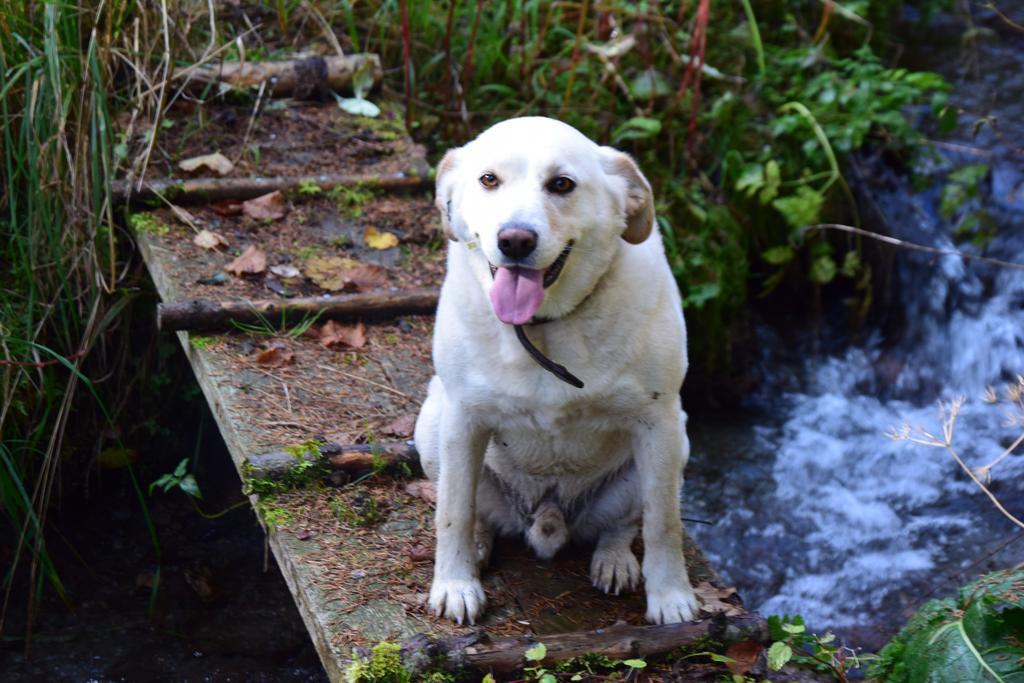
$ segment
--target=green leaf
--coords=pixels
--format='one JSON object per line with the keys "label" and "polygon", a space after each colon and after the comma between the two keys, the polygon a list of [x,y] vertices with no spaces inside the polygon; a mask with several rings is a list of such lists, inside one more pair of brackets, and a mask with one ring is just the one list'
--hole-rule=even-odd
{"label": "green leaf", "polygon": [[481,683],[496,683],[496,681],[494,677],[491,673],[487,673],[481,680]]}
{"label": "green leaf", "polygon": [[635,99],[646,100],[656,97],[663,97],[672,93],[672,88],[668,80],[663,73],[653,68],[649,68],[641,72],[630,81],[629,86],[632,95]]}
{"label": "green leaf", "polygon": [[380,110],[378,106],[369,101],[359,97],[353,98],[347,98],[336,96],[339,107],[348,113],[359,116],[369,117],[373,118],[379,116]]}
{"label": "green leaf", "polygon": [[179,478],[183,477],[185,475],[187,470],[188,458],[184,458],[186,459],[181,460],[174,471],[173,476]]}
{"label": "green leaf", "polygon": [[986,164],[968,164],[950,173],[948,177],[950,181],[960,183],[971,187],[976,186],[987,174],[990,167]]}
{"label": "green leaf", "polygon": [[195,477],[191,474],[187,474],[179,483],[179,487],[187,494],[195,498],[202,499],[202,495]]}
{"label": "green leaf", "polygon": [[542,643],[538,642],[526,650],[525,657],[527,661],[536,662],[542,661],[546,655],[546,646]]}
{"label": "green leaf", "polygon": [[806,631],[806,626],[802,624],[792,623],[782,624],[782,629],[787,633],[795,635],[803,633]]}
{"label": "green leaf", "polygon": [[761,256],[763,260],[770,264],[777,265],[781,265],[790,262],[793,258],[795,254],[792,248],[786,245],[783,245],[774,247],[762,252]]}
{"label": "green leaf", "polygon": [[845,254],[840,273],[846,277],[853,278],[860,270],[862,263],[859,253],[855,251],[850,251]]}
{"label": "green leaf", "polygon": [[355,99],[364,99],[366,94],[368,94],[374,85],[374,73],[373,62],[370,60],[365,60],[356,70],[352,76],[352,85]]}
{"label": "green leaf", "polygon": [[545,672],[539,679],[539,683],[557,683],[557,679],[553,674]]}
{"label": "green leaf", "polygon": [[822,194],[807,185],[801,185],[794,195],[778,198],[771,202],[772,206],[781,213],[792,228],[798,229],[818,222],[821,209],[825,199]]}
{"label": "green leaf", "polygon": [[[818,257],[813,262],[809,274],[809,278],[814,282],[821,284],[826,284],[830,282],[835,278],[837,271],[837,267],[833,258],[828,255],[823,255]],[[784,625],[783,628],[791,633],[802,633],[804,630],[804,626]],[[799,631],[791,631],[790,628],[799,628]]]}
{"label": "green leaf", "polygon": [[707,655],[711,660],[717,663],[721,663],[726,664],[735,663],[736,660],[727,656],[712,652],[708,652]]}
{"label": "green leaf", "polygon": [[735,190],[739,192],[745,192],[748,197],[765,185],[765,172],[764,167],[760,164],[748,164],[741,169],[740,174],[735,183]]}
{"label": "green leaf", "polygon": [[[792,657],[793,652],[788,644],[781,642],[774,642],[769,649],[767,654],[767,658],[769,669],[773,671],[780,671]],[[784,629],[787,625],[783,625]]]}
{"label": "green leaf", "polygon": [[637,140],[651,138],[657,136],[661,132],[662,124],[660,120],[651,118],[641,117],[633,117],[617,127],[612,136],[612,140],[613,144],[617,144],[627,140]]}
{"label": "green leaf", "polygon": [[759,199],[762,205],[766,205],[770,202],[778,195],[778,191],[781,185],[781,177],[779,165],[774,159],[767,162],[764,173],[764,185],[759,194]]}
{"label": "green leaf", "polygon": [[684,307],[690,307],[701,308],[709,301],[719,296],[721,291],[721,287],[719,283],[709,282],[689,286],[683,301]]}
{"label": "green leaf", "polygon": [[640,669],[644,668],[648,665],[644,660],[640,659],[629,659],[622,662],[622,663],[627,666],[634,669]]}

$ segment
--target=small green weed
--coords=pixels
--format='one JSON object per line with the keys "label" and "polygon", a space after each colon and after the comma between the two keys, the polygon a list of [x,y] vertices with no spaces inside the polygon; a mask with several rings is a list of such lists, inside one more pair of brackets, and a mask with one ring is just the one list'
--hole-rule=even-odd
{"label": "small green weed", "polygon": [[161,488],[165,494],[173,488],[179,488],[188,495],[195,498],[202,499],[202,495],[197,482],[193,474],[187,472],[189,458],[185,458],[180,461],[175,470],[171,473],[166,473],[150,484],[148,491],[151,496],[155,488]]}
{"label": "small green weed", "polygon": [[347,526],[360,527],[373,526],[379,519],[379,513],[376,499],[369,492],[360,491],[353,496],[351,504],[338,494],[328,501],[329,508],[336,519]]}
{"label": "small green weed", "polygon": [[793,617],[772,615],[767,619],[773,642],[767,652],[767,661],[770,671],[778,671],[791,662],[832,676],[839,681],[846,681],[850,672],[865,665],[870,657],[865,655],[859,655],[853,650],[837,644],[834,634],[827,632],[823,635],[809,633],[802,617],[798,615]]}
{"label": "small green weed", "polygon": [[328,191],[328,196],[334,203],[337,208],[349,217],[354,219],[362,216],[365,205],[374,198],[375,194],[373,189],[358,184],[356,185],[337,185]]}

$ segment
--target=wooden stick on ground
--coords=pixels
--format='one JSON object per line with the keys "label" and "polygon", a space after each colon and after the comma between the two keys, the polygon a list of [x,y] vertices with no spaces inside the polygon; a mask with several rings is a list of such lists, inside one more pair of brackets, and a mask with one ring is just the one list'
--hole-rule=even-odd
{"label": "wooden stick on ground", "polygon": [[547,655],[540,664],[549,665],[590,653],[601,654],[617,660],[660,654],[709,638],[722,644],[745,640],[767,643],[770,639],[766,622],[760,615],[748,613],[731,617],[720,615],[693,622],[665,625],[641,625],[617,624],[603,629],[539,636],[525,636],[491,639],[482,632],[468,636],[440,639],[419,635],[405,641],[402,646],[402,659],[414,672],[416,666],[442,658],[453,671],[466,668],[505,673],[521,669],[525,662],[525,651],[537,643],[544,643]]}
{"label": "wooden stick on ground", "polygon": [[217,178],[213,177],[186,179],[165,178],[143,182],[140,187],[135,181],[120,180],[112,182],[112,195],[115,202],[122,203],[126,201],[139,202],[154,199],[159,195],[176,204],[196,204],[227,199],[247,199],[260,196],[277,190],[285,192],[292,191],[312,183],[326,191],[339,186],[358,186],[363,188],[389,190],[404,189],[420,189],[430,186],[429,167],[424,163],[413,172],[371,175],[348,175],[330,174],[300,177]]}
{"label": "wooden stick on ground", "polygon": [[273,325],[297,325],[309,316],[319,314],[319,320],[384,319],[402,315],[433,314],[437,306],[439,290],[431,288],[419,288],[394,292],[382,291],[323,297],[304,297],[285,300],[221,301],[202,299],[161,303],[157,307],[157,327],[162,331],[214,332],[235,330],[233,323],[258,325],[266,321]]}
{"label": "wooden stick on ground", "polygon": [[189,78],[196,87],[204,87],[210,83],[222,82],[237,88],[258,87],[266,81],[270,93],[274,96],[300,95],[304,92],[308,95],[308,89],[326,86],[333,90],[352,92],[353,75],[361,70],[372,77],[374,85],[380,83],[383,75],[379,55],[361,53],[342,56],[316,56],[304,59],[273,61],[226,62],[182,68],[174,71],[174,81]]}
{"label": "wooden stick on ground", "polygon": [[[331,442],[322,444],[318,447],[322,463],[332,470],[343,471],[353,475],[370,471],[379,466],[388,469],[395,467],[402,463],[414,466],[418,461],[418,455],[412,441],[400,441],[365,444],[345,445]],[[272,479],[283,477],[298,462],[293,454],[283,451],[276,451],[268,453],[252,456],[247,459],[251,478]]]}

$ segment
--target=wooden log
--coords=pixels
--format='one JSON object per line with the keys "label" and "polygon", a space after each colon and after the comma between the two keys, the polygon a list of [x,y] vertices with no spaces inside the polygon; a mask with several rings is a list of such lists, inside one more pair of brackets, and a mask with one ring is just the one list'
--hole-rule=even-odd
{"label": "wooden log", "polygon": [[[380,466],[386,469],[392,469],[403,463],[411,466],[418,463],[418,454],[412,441],[370,443],[345,445],[332,442],[322,444],[318,446],[321,463],[332,470],[345,472],[351,474],[361,474]],[[284,476],[297,462],[294,455],[286,451],[276,451],[248,457],[248,472],[251,477],[261,479],[278,479]]]}
{"label": "wooden log", "polygon": [[662,654],[704,639],[710,639],[722,644],[750,639],[766,645],[771,639],[765,619],[758,614],[747,613],[739,616],[727,617],[721,614],[698,621],[666,625],[632,625],[621,623],[601,629],[540,636],[523,636],[492,639],[482,631],[466,636],[435,639],[421,634],[402,642],[403,663],[415,674],[428,662],[444,661],[449,669],[455,671],[467,668],[490,672],[505,673],[521,669],[526,662],[525,653],[533,644],[544,643],[547,655],[540,664],[551,665],[590,653],[599,654],[618,660]]}
{"label": "wooden log", "polygon": [[198,299],[157,304],[157,328],[162,331],[216,332],[234,330],[234,323],[257,325],[267,320],[274,324],[295,325],[311,315],[319,315],[321,320],[378,320],[402,315],[433,314],[437,306],[439,291],[431,287],[397,291],[373,291],[364,293],[318,297],[303,297],[286,300],[222,301]]}
{"label": "wooden log", "polygon": [[288,192],[313,184],[327,191],[339,186],[356,186],[371,189],[391,190],[406,189],[423,189],[431,184],[429,167],[422,161],[416,169],[399,173],[368,175],[327,174],[314,176],[294,177],[219,178],[209,177],[186,179],[163,178],[143,182],[140,187],[135,181],[120,180],[112,182],[112,197],[116,203],[149,201],[161,197],[176,204],[198,204],[227,199],[249,199],[276,191]]}
{"label": "wooden log", "polygon": [[382,78],[382,70],[379,55],[361,53],[342,56],[315,56],[311,58],[276,61],[225,62],[177,69],[174,73],[174,80],[188,80],[197,87],[204,87],[211,83],[224,83],[236,88],[258,87],[266,82],[268,91],[273,96],[307,96],[326,86],[333,90],[352,92],[353,74],[364,73],[372,77],[374,84],[379,84]]}

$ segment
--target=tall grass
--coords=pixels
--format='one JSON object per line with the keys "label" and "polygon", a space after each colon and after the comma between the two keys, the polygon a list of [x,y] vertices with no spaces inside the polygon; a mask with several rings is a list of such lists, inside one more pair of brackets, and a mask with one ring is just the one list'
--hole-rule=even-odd
{"label": "tall grass", "polygon": [[[115,163],[110,85],[116,72],[123,75],[135,49],[127,38],[138,40],[138,21],[149,11],[133,1],[6,0],[0,4],[0,174],[0,478],[0,509],[15,541],[13,562],[4,571],[0,628],[3,632],[18,572],[25,572],[18,584],[29,586],[27,641],[31,635],[32,612],[45,581],[65,598],[62,580],[47,551],[47,519],[59,486],[62,463],[77,449],[68,440],[71,414],[98,430],[110,417],[97,389],[98,380],[108,376],[114,353],[105,345],[131,295],[120,290],[127,271],[118,257],[121,238],[113,218],[110,189]],[[77,453],[90,453],[88,444]]]}

